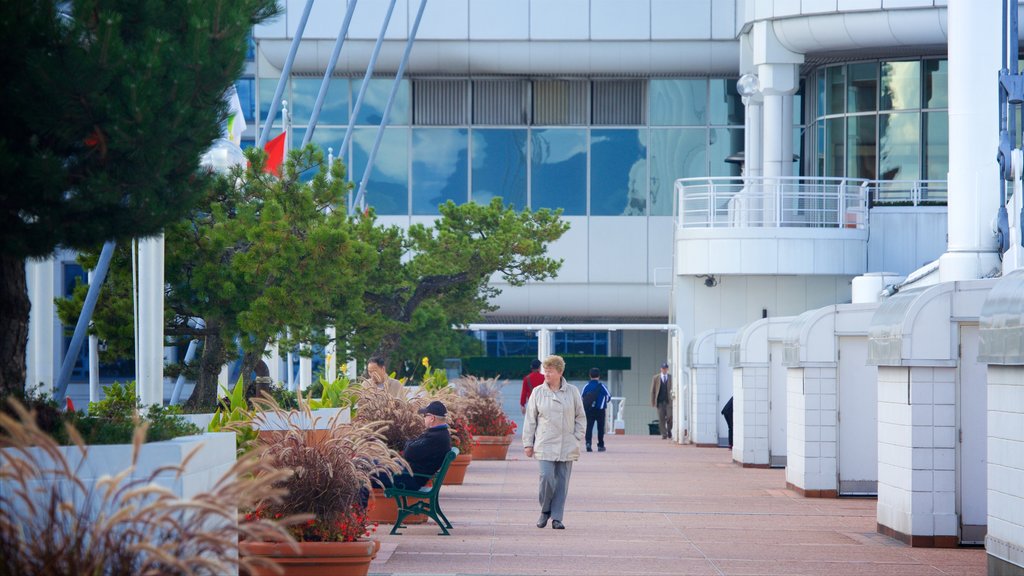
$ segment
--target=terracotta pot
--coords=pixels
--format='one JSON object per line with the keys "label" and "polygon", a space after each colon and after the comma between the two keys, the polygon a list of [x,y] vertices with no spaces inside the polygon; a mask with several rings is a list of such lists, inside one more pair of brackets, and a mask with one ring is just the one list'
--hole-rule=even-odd
{"label": "terracotta pot", "polygon": [[[384,490],[376,487],[372,492],[367,512],[367,517],[369,521],[374,521],[383,524],[394,524],[397,519],[398,511],[397,506],[393,498],[384,496]],[[426,515],[415,514],[406,517],[403,522],[406,524],[420,524],[426,522],[428,518]]]}
{"label": "terracotta pot", "polygon": [[[372,539],[365,539],[354,542],[312,542],[298,543],[298,553],[289,545],[281,543],[243,541],[238,544],[241,556],[268,558],[283,568],[285,576],[365,576],[368,572],[370,563],[375,557],[380,547],[379,541]],[[262,576],[276,574],[271,568],[258,568],[248,573],[252,576]]]}
{"label": "terracotta pot", "polygon": [[459,485],[463,484],[467,468],[473,458],[472,454],[459,454],[450,464],[443,481],[443,485]]}
{"label": "terracotta pot", "polygon": [[490,436],[476,435],[474,438],[474,445],[472,451],[473,459],[480,460],[505,460],[507,455],[508,449],[512,439],[512,435],[506,436]]}

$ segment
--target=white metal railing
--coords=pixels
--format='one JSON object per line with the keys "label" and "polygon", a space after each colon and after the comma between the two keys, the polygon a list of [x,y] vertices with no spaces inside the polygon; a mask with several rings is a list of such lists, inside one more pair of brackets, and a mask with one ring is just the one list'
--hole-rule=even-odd
{"label": "white metal railing", "polygon": [[868,186],[870,193],[869,197],[871,206],[902,205],[918,206],[923,205],[946,205],[948,197],[948,182],[944,180],[883,180],[881,181],[870,181]]}
{"label": "white metal railing", "polygon": [[799,177],[753,178],[720,177],[716,178],[690,178],[675,180],[675,188],[678,204],[678,226],[682,228],[732,228],[743,227],[866,228],[870,181],[860,179]]}
{"label": "white metal railing", "polygon": [[605,427],[606,433],[615,434],[618,429],[625,430],[624,414],[625,406],[625,397],[612,397],[609,398],[609,403],[612,407],[612,410],[606,410],[606,423]]}

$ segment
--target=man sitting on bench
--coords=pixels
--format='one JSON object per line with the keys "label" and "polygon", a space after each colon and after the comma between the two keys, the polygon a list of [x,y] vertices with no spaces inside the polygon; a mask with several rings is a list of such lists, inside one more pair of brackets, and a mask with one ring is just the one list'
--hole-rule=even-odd
{"label": "man sitting on bench", "polygon": [[433,401],[417,412],[423,415],[426,429],[421,435],[407,442],[402,454],[411,467],[411,473],[396,474],[390,479],[386,476],[375,477],[375,483],[384,489],[392,485],[409,490],[418,490],[439,470],[451,448],[451,435],[446,421],[447,409],[441,401]]}

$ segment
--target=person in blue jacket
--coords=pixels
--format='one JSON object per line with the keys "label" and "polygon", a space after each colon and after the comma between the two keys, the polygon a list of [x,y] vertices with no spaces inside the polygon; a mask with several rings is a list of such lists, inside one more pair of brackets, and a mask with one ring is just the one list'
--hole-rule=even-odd
{"label": "person in blue jacket", "polygon": [[605,384],[600,381],[600,371],[596,367],[589,370],[590,380],[583,390],[582,397],[587,423],[585,439],[587,453],[592,451],[592,443],[593,429],[596,421],[598,437],[598,452],[606,451],[604,440],[607,404],[610,398],[610,394]]}

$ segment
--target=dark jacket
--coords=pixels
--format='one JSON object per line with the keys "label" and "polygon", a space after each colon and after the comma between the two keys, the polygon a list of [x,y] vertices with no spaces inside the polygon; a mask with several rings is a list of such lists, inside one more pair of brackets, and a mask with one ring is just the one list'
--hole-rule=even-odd
{"label": "dark jacket", "polygon": [[582,392],[582,398],[585,410],[597,409],[598,410],[605,409],[610,395],[605,385],[599,380],[590,380]]}
{"label": "dark jacket", "polygon": [[413,473],[431,475],[439,470],[445,457],[451,448],[451,438],[449,429],[447,425],[440,425],[428,429],[418,437],[407,442],[402,455],[411,466]]}

